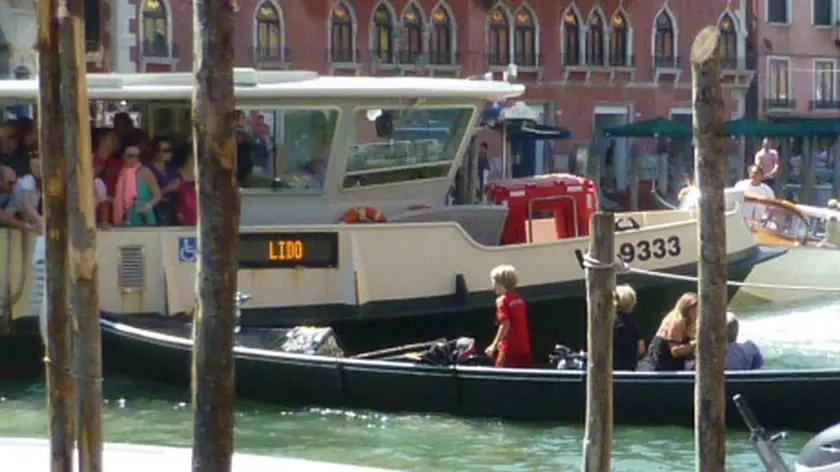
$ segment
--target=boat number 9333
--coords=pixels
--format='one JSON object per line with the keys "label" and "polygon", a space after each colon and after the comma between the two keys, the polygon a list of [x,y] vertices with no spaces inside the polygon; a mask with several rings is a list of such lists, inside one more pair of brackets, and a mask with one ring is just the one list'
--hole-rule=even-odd
{"label": "boat number 9333", "polygon": [[618,249],[618,256],[626,263],[631,263],[635,261],[645,262],[651,259],[663,259],[667,257],[674,257],[679,256],[682,252],[680,238],[677,236],[671,236],[666,238],[655,238],[651,240],[639,240],[635,242],[625,242],[620,245]]}

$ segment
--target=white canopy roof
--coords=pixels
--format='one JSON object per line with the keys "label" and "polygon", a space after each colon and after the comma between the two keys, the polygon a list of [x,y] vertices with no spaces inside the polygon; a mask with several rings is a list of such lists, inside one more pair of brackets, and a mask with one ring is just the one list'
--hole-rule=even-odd
{"label": "white canopy roof", "polygon": [[[523,85],[511,84],[506,82],[444,78],[406,77],[319,76],[316,72],[302,71],[257,71],[253,69],[235,69],[234,76],[237,99],[301,98],[406,98],[431,97],[440,98],[452,97],[492,101],[500,101],[522,95],[525,89]],[[193,96],[194,73],[169,73],[103,74],[87,74],[89,99],[126,100],[189,100]],[[30,102],[37,99],[38,84],[35,78],[23,80],[0,80],[0,100],[15,100]]]}

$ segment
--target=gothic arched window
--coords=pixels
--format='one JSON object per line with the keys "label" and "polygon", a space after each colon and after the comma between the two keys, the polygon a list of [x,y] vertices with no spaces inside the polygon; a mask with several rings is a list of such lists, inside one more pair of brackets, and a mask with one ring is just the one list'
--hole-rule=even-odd
{"label": "gothic arched window", "polygon": [[495,7],[489,14],[490,24],[487,49],[488,53],[488,65],[495,66],[506,65],[510,63],[510,40],[509,31],[510,27],[507,15],[500,7]]}

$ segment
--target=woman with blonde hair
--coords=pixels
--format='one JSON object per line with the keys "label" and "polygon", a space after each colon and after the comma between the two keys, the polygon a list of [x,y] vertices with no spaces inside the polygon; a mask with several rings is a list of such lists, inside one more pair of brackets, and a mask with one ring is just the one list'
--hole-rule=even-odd
{"label": "woman with blonde hair", "polygon": [[696,293],[688,292],[681,296],[673,308],[663,319],[651,343],[646,356],[639,362],[637,371],[677,371],[685,369],[685,362],[694,355],[696,344],[696,328],[698,308],[698,297]]}
{"label": "woman with blonde hair", "polygon": [[629,285],[624,284],[616,287],[615,292],[615,300],[616,318],[614,328],[614,345],[613,358],[614,370],[635,371],[639,358],[645,354],[645,343],[641,336],[639,328],[633,313],[637,300],[636,291]]}

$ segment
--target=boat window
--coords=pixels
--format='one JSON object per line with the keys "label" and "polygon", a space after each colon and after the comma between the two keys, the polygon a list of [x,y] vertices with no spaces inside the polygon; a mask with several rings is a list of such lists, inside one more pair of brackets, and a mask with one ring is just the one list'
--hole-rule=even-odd
{"label": "boat window", "polygon": [[338,117],[338,111],[327,109],[277,109],[243,110],[238,114],[239,138],[248,140],[253,168],[253,172],[248,182],[248,188],[272,188],[279,191],[288,190],[315,189],[322,190],[333,143]]}
{"label": "boat window", "polygon": [[460,147],[463,143],[474,112],[474,108],[465,108],[405,109],[380,110],[376,109],[358,109],[356,115],[356,141],[350,148],[344,180],[344,188],[390,184],[394,183],[447,177]]}

